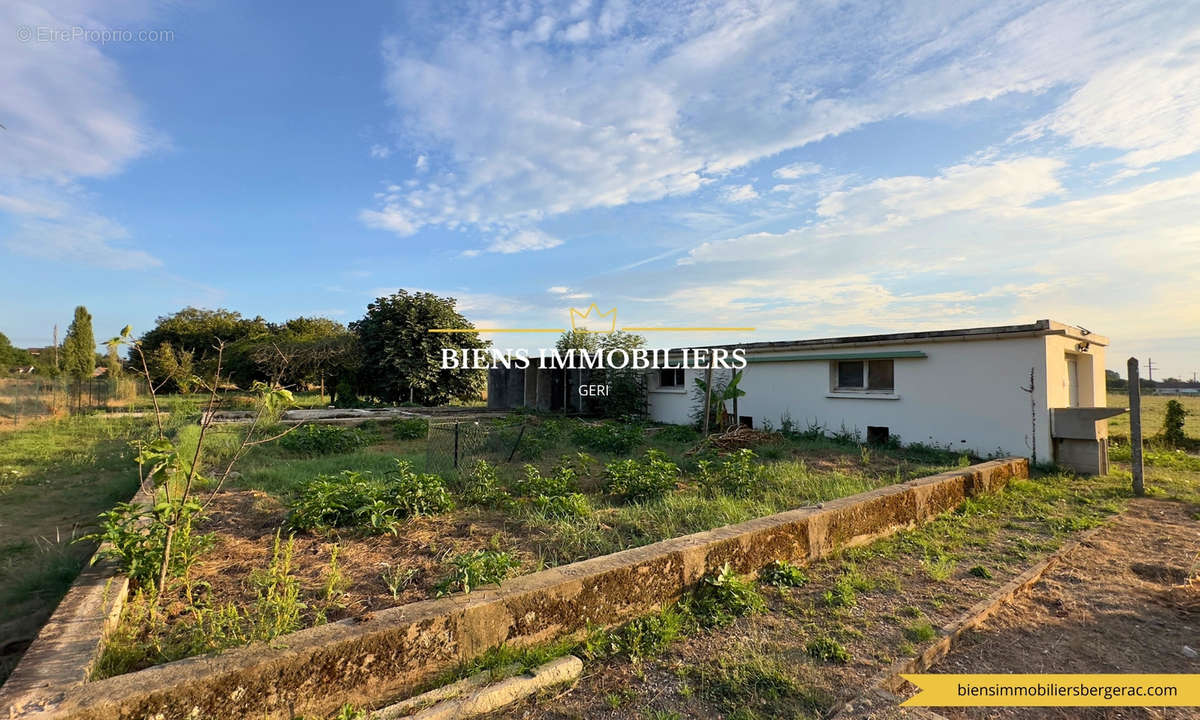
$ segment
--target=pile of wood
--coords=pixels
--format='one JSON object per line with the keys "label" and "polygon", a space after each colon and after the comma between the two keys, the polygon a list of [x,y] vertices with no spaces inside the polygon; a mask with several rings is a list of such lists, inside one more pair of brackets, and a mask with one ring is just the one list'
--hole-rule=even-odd
{"label": "pile of wood", "polygon": [[691,452],[695,452],[708,447],[716,448],[720,452],[730,452],[744,448],[750,448],[760,445],[774,442],[779,439],[778,434],[755,429],[740,425],[719,433],[711,434],[695,448]]}

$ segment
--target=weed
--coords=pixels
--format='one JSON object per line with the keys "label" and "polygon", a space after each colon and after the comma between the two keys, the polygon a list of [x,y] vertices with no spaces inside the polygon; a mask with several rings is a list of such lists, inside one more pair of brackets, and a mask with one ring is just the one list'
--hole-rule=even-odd
{"label": "weed", "polygon": [[827,636],[819,636],[806,643],[805,652],[812,658],[825,662],[845,664],[850,661],[850,653],[836,640]]}
{"label": "weed", "polygon": [[555,496],[549,496],[539,495],[531,499],[531,503],[538,513],[552,520],[576,520],[588,517],[592,512],[592,507],[587,497],[580,493],[572,493],[567,495]]}
{"label": "weed", "polygon": [[808,583],[808,578],[802,569],[788,562],[776,560],[764,568],[759,574],[760,581],[778,587],[798,587]]}
{"label": "weed", "polygon": [[698,482],[710,494],[720,492],[737,497],[747,497],[757,488],[762,474],[762,466],[756,462],[757,455],[748,448],[742,448],[729,456],[718,465],[706,460],[700,461],[698,469]]}
{"label": "weed", "polygon": [[950,578],[956,565],[956,561],[942,554],[927,554],[922,561],[922,565],[927,576],[933,581],[942,582]]}
{"label": "weed", "polygon": [[905,638],[909,641],[915,643],[922,643],[930,641],[937,637],[937,632],[932,626],[928,620],[919,620],[905,627],[902,632]]}
{"label": "weed", "polygon": [[472,552],[457,555],[450,561],[451,569],[449,573],[436,587],[436,596],[441,597],[457,591],[468,593],[482,585],[491,584],[498,584],[512,575],[514,570],[520,566],[520,561],[508,552],[493,550],[477,550]]}
{"label": "weed", "polygon": [[467,504],[493,508],[503,509],[512,505],[512,499],[501,486],[495,466],[480,458],[461,481],[461,495]]}
{"label": "weed", "polygon": [[692,599],[691,608],[694,615],[701,624],[711,628],[729,625],[738,617],[763,612],[766,608],[765,601],[750,582],[739,578],[728,562],[714,575],[706,576]]}
{"label": "weed", "polygon": [[408,462],[397,460],[394,468],[379,478],[369,472],[344,471],[338,476],[319,476],[302,487],[289,515],[289,527],[306,530],[325,530],[331,528],[357,528],[372,534],[389,533],[395,534],[402,520],[412,516],[436,514],[451,509],[453,505],[443,480],[437,475],[415,473]]}
{"label": "weed", "polygon": [[308,424],[285,435],[278,440],[279,445],[290,452],[307,456],[313,456],[346,453],[368,445],[374,439],[373,434],[361,429],[319,424]]}
{"label": "weed", "polygon": [[392,425],[393,437],[398,440],[405,440],[424,439],[428,434],[429,426],[428,421],[422,418],[402,418],[395,421]]}
{"label": "weed", "polygon": [[512,485],[512,491],[515,496],[522,497],[530,497],[543,496],[550,497],[566,495],[576,491],[577,486],[576,475],[574,469],[565,465],[556,466],[549,475],[543,475],[534,465],[525,464],[521,473]]}
{"label": "weed", "polygon": [[398,566],[388,566],[382,574],[381,572],[381,577],[388,589],[394,599],[398,599],[401,594],[408,586],[418,573],[418,570],[414,568],[402,568]]}
{"label": "weed", "polygon": [[621,498],[626,502],[644,501],[661,498],[674,489],[680,473],[679,466],[667,459],[665,454],[657,450],[648,450],[645,460],[627,459],[609,463],[605,468],[605,487],[606,491]]}
{"label": "weed", "polygon": [[275,537],[271,562],[265,570],[256,571],[251,574],[250,583],[258,596],[250,619],[252,623],[252,637],[259,639],[268,639],[299,629],[301,611],[307,607],[300,600],[300,580],[292,574],[293,539],[289,537],[286,542],[281,542],[281,536],[277,533]]}
{"label": "weed", "polygon": [[693,671],[703,695],[715,704],[729,718],[791,717],[798,716],[798,711],[819,712],[827,708],[833,699],[818,691],[800,686],[789,673],[789,667],[779,658],[755,649],[747,649],[709,665],[701,666]]}
{"label": "weed", "polygon": [[640,425],[632,424],[627,425],[609,422],[579,424],[572,432],[572,440],[578,445],[589,450],[617,455],[627,455],[632,452],[634,448],[642,442],[642,429]]}
{"label": "weed", "polygon": [[980,565],[975,565],[968,570],[969,574],[976,577],[984,579],[993,579],[993,574],[987,567]]}
{"label": "weed", "polygon": [[339,547],[335,544],[331,549],[329,566],[322,587],[322,600],[326,606],[337,606],[351,584],[349,579],[342,574],[338,559]]}
{"label": "weed", "polygon": [[687,425],[667,425],[658,430],[654,435],[655,440],[671,443],[688,444],[694,444],[699,438],[699,434],[694,427]]}

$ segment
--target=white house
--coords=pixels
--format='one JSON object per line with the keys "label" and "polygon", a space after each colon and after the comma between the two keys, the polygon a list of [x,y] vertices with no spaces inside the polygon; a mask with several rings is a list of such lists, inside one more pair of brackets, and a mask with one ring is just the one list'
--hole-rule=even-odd
{"label": "white house", "polygon": [[[1087,472],[1107,472],[1107,427],[1103,419],[1117,412],[1096,410],[1106,405],[1104,352],[1109,339],[1078,327],[1043,319],[1032,324],[734,345],[745,349],[747,362],[740,385],[746,395],[738,400],[737,414],[744,424],[779,426],[787,416],[802,429],[813,423],[835,433],[843,428],[867,438],[900,437],[905,443],[922,442],[978,453],[1031,456],[1043,461],[1054,459]],[[658,422],[690,423],[694,404],[692,389],[705,370],[653,370],[647,378],[650,417]]]}

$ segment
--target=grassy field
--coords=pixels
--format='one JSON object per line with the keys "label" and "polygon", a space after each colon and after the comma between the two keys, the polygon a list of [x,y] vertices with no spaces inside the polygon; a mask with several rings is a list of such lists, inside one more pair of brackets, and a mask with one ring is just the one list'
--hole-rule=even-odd
{"label": "grassy field", "polygon": [[[1200,397],[1192,396],[1168,396],[1143,394],[1141,398],[1143,437],[1148,440],[1162,431],[1167,403],[1171,400],[1178,400],[1188,413],[1185,423],[1185,433],[1191,438],[1200,438]],[[1118,438],[1128,438],[1130,417],[1128,412],[1108,420],[1110,436]],[[1108,407],[1129,408],[1128,393],[1110,393],[1108,395]]]}
{"label": "grassy field", "polygon": [[28,643],[62,596],[94,548],[71,541],[92,529],[98,513],[133,495],[138,481],[129,440],[149,430],[149,419],[82,417],[37,422],[0,434],[0,638],[11,652],[0,656],[0,682],[8,675],[19,651]]}

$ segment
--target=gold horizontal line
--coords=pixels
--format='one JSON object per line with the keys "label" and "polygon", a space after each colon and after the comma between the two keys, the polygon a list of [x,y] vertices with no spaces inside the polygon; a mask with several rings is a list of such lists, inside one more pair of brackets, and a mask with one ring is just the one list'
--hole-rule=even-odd
{"label": "gold horizontal line", "polygon": [[625,327],[621,330],[632,331],[756,331],[755,327]]}
{"label": "gold horizontal line", "polygon": [[432,333],[522,333],[526,332],[533,333],[559,333],[566,331],[560,328],[488,328],[476,329],[454,328],[435,328],[428,331]]}

